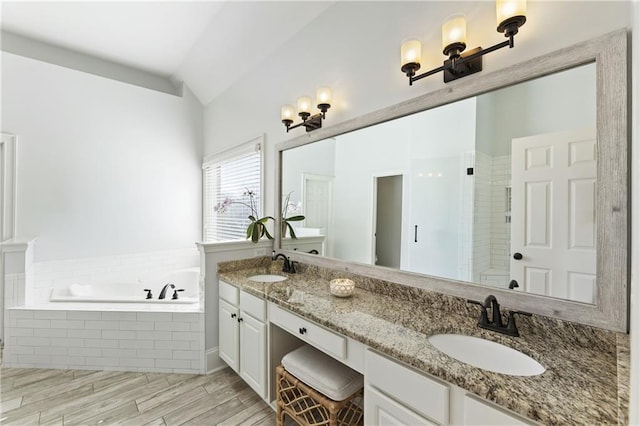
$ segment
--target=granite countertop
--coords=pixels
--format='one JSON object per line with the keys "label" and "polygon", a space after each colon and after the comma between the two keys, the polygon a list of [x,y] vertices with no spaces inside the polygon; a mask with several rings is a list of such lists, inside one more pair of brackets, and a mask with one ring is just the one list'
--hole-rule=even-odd
{"label": "granite countertop", "polygon": [[[357,287],[351,298],[336,298],[329,293],[329,279],[310,272],[291,274],[275,273],[289,277],[286,281],[274,283],[258,283],[247,280],[248,276],[273,272],[261,265],[236,270],[219,270],[219,278],[247,292],[282,306],[289,310],[416,368],[451,383],[533,420],[546,424],[623,424],[627,422],[629,343],[627,335],[609,332],[598,334],[598,340],[589,342],[560,338],[553,332],[529,332],[526,325],[521,330],[521,337],[515,338],[480,329],[477,325],[477,318],[468,315],[454,314],[441,307],[382,294]],[[540,362],[547,369],[542,375],[528,377],[509,376],[480,369],[458,361],[439,351],[428,342],[428,336],[441,333],[458,333],[486,338],[519,350]],[[304,304],[294,304],[287,302],[287,288],[304,292]],[[569,326],[561,326],[573,334],[578,334]]]}

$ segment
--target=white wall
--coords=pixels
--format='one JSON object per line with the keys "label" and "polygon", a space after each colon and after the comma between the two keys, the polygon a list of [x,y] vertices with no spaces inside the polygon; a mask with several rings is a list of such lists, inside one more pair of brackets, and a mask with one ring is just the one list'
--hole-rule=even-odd
{"label": "white wall", "polygon": [[203,115],[201,105],[188,90],[182,98],[3,52],[2,57],[2,130],[18,135],[18,174],[17,235],[37,236],[35,261],[82,258],[192,247],[201,238],[201,176]]}

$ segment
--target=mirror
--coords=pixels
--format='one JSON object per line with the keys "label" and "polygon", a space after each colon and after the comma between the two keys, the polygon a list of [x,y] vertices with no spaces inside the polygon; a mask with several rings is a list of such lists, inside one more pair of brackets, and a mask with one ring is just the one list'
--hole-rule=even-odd
{"label": "mirror", "polygon": [[[281,193],[291,193],[290,202],[301,207],[306,219],[298,234],[311,233],[325,235],[323,255],[351,265],[358,264],[367,272],[396,270],[424,275],[469,297],[461,284],[476,292],[479,286],[490,286],[484,293],[503,291],[512,299],[526,301],[528,294],[584,311],[605,309],[609,276],[603,274],[613,266],[603,263],[612,250],[627,252],[626,241],[601,242],[616,210],[601,211],[600,203],[620,205],[620,193],[614,201],[605,189],[620,167],[618,163],[613,171],[611,157],[626,156],[626,139],[617,141],[617,152],[601,153],[615,133],[607,134],[603,117],[608,116],[607,105],[617,102],[601,86],[609,78],[601,73],[609,64],[587,52],[573,67],[565,64],[530,75],[519,81],[505,70],[486,77],[505,84],[483,90],[479,86],[456,99],[437,99],[438,93],[424,96],[433,104],[371,125],[356,127],[315,142],[281,150]],[[533,63],[544,63],[543,57]]]}
{"label": "mirror", "polygon": [[[292,204],[301,206],[306,219],[301,230],[325,236],[323,255],[338,259],[388,267],[446,278],[590,303],[595,301],[595,175],[596,71],[593,63],[518,84],[282,152],[282,184]],[[558,257],[575,257],[577,265],[569,272],[549,260]],[[559,188],[567,193],[557,196],[571,201],[572,210],[567,203],[552,203],[548,198]],[[571,228],[570,234],[550,230],[554,224]],[[554,237],[570,236],[573,242],[548,241],[550,234]],[[550,155],[576,155],[569,164]],[[568,273],[581,279],[557,280],[552,278]],[[543,177],[547,173],[554,173],[553,179]],[[521,232],[511,232],[513,225]],[[323,220],[331,216],[331,224]]]}

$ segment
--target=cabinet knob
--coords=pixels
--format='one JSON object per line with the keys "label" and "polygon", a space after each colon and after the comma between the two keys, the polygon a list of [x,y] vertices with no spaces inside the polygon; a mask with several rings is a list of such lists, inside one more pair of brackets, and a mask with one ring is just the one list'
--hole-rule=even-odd
{"label": "cabinet knob", "polygon": [[520,260],[524,257],[523,256],[521,253],[517,252],[515,254],[514,252],[513,258],[516,260]]}
{"label": "cabinet knob", "polygon": [[236,318],[237,315],[234,313],[232,313],[231,316],[231,318]]}
{"label": "cabinet knob", "polygon": [[307,331],[308,330],[304,327],[300,327],[302,328],[299,328],[299,333],[301,334],[305,334]]}
{"label": "cabinet knob", "polygon": [[238,317],[238,321],[239,323],[243,321],[243,318],[242,317]]}

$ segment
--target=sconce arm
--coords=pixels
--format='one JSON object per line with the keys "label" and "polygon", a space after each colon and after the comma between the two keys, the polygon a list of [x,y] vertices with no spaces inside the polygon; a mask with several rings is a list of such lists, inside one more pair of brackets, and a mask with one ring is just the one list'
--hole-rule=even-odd
{"label": "sconce arm", "polygon": [[[454,75],[458,74],[462,68],[463,65],[469,63],[469,68],[462,76],[482,70],[482,65],[481,61],[474,66],[472,62],[487,54],[505,47],[514,48],[514,35],[512,34],[508,36],[508,40],[503,41],[485,49],[477,48],[459,56],[459,57],[447,59],[442,66],[430,70],[418,75],[408,76],[410,85],[416,81],[442,71],[448,71]],[[455,77],[445,77],[445,83],[460,76],[459,74]]]}

